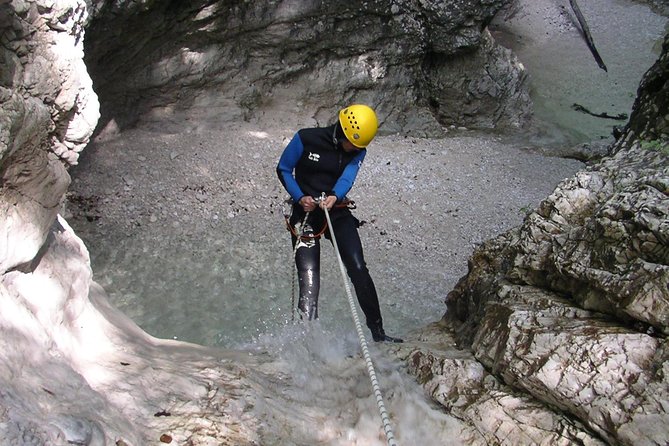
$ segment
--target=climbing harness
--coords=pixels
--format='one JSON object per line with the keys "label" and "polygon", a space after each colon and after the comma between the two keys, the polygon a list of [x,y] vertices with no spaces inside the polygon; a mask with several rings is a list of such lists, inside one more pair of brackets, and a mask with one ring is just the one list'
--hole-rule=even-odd
{"label": "climbing harness", "polygon": [[[299,239],[318,239],[327,231],[328,225],[326,221],[318,232],[313,232],[305,234],[305,231],[300,231],[290,223],[291,211],[293,203],[292,197],[284,201],[284,209],[283,213],[287,228],[293,236]],[[354,201],[346,198],[339,203],[335,205],[335,208],[341,208],[356,209],[356,205]],[[300,227],[301,229],[306,222],[309,212],[307,212]],[[315,201],[319,204],[322,198],[318,196]]]}
{"label": "climbing harness", "polygon": [[[376,399],[384,430],[389,446],[397,446],[392,429],[389,416],[385,407],[379,385],[361,324],[347,278],[346,272],[338,247],[334,231],[330,231],[330,235],[338,261],[353,318],[368,372]],[[328,226],[332,228],[329,212],[326,208],[323,208]]]}

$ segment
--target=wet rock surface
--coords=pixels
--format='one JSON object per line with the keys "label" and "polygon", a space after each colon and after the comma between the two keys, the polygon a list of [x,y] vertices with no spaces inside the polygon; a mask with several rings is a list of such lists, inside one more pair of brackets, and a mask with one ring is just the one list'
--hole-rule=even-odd
{"label": "wet rock surface", "polygon": [[668,45],[666,40],[663,55],[648,72],[642,83],[630,122],[623,136],[611,147],[612,154],[562,183],[518,228],[501,235],[476,250],[469,264],[469,272],[447,296],[448,319],[458,341],[471,350],[477,359],[500,380],[574,416],[605,441],[615,444],[663,444],[667,435],[667,333],[669,320],[667,313],[669,275],[666,255],[669,206],[666,117],[659,105],[666,100]]}

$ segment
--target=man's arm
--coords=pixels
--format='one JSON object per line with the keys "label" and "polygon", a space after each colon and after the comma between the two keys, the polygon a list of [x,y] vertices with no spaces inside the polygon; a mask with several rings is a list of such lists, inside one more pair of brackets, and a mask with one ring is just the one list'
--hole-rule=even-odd
{"label": "man's arm", "polygon": [[366,155],[366,150],[361,150],[349,163],[345,168],[342,174],[337,181],[332,192],[336,196],[338,200],[342,200],[347,195],[354,183],[361,165]]}
{"label": "man's arm", "polygon": [[295,179],[293,173],[294,169],[302,155],[304,148],[298,133],[296,133],[293,138],[284,150],[277,165],[276,172],[281,183],[296,203],[304,196],[304,194]]}

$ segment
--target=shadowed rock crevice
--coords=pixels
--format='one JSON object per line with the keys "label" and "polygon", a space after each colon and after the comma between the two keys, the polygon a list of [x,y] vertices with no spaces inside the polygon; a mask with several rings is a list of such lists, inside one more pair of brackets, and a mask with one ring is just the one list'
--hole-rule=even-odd
{"label": "shadowed rock crevice", "polygon": [[269,119],[289,125],[311,119],[320,125],[330,119],[330,109],[355,101],[373,104],[382,118],[383,133],[406,132],[419,135],[441,135],[446,126],[519,129],[528,123],[531,109],[523,68],[510,52],[496,45],[484,27],[507,1],[449,3],[405,1],[344,2],[233,2],[229,4],[202,1],[183,3],[159,1],[148,7],[127,2],[125,9],[116,4],[101,2],[87,32],[86,60],[102,103],[101,132],[141,125],[174,132],[190,128],[221,128],[240,120],[261,123]]}

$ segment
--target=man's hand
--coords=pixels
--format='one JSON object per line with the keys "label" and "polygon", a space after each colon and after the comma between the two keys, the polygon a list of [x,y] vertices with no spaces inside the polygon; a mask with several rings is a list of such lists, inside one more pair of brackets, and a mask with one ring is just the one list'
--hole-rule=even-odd
{"label": "man's hand", "polygon": [[325,198],[325,199],[321,201],[320,206],[325,209],[330,210],[335,204],[338,198],[334,195],[330,195]]}
{"label": "man's hand", "polygon": [[298,202],[301,205],[305,212],[310,212],[316,209],[317,204],[313,197],[304,195]]}

